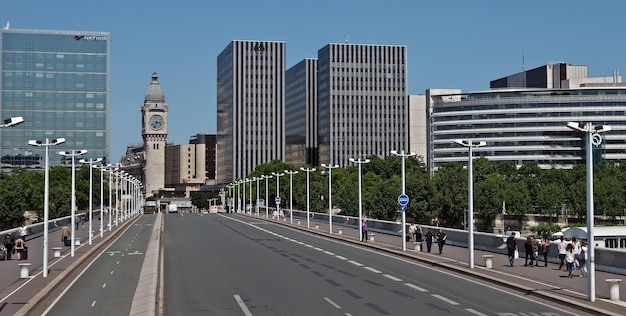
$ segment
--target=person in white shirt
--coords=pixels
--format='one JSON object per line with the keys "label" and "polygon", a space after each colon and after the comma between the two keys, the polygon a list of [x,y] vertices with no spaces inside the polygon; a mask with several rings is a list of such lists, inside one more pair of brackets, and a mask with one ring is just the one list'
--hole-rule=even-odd
{"label": "person in white shirt", "polygon": [[580,264],[578,258],[581,251],[581,244],[579,240],[575,237],[573,237],[571,241],[572,244],[574,248],[573,252],[575,257],[574,264],[574,269],[578,269],[580,266]]}
{"label": "person in white shirt", "polygon": [[587,245],[585,241],[581,241],[581,250],[579,254],[578,261],[580,265],[580,269],[581,273],[580,277],[584,277],[587,276],[586,260],[587,254]]}
{"label": "person in white shirt", "polygon": [[23,240],[24,241],[26,240],[26,236],[28,235],[27,229],[24,223],[23,223],[21,227],[19,229],[19,234],[20,236]]}
{"label": "person in white shirt", "polygon": [[560,262],[559,269],[559,270],[563,267],[565,263],[566,249],[568,243],[564,241],[563,235],[562,237],[561,235],[560,240],[557,244],[558,254]]}

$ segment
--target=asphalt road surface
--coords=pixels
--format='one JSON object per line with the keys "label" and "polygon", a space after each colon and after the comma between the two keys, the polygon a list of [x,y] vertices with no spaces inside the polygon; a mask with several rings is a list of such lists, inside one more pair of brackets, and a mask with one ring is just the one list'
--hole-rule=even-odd
{"label": "asphalt road surface", "polygon": [[47,315],[129,315],[133,298],[137,285],[146,250],[155,220],[155,215],[144,215],[119,236],[90,266],[85,269],[81,275],[62,296],[57,299],[56,304],[48,310]]}
{"label": "asphalt road surface", "polygon": [[[370,315],[544,315],[573,315],[566,308],[477,281],[413,261],[308,234],[270,223],[231,214],[166,214],[164,230],[164,282],[163,315]],[[112,268],[98,268],[103,275]],[[93,298],[82,297],[88,306]]]}

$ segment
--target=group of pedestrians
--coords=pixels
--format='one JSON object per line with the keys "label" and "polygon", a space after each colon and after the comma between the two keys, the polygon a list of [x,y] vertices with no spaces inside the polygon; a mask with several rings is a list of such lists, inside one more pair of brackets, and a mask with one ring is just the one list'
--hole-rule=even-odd
{"label": "group of pedestrians", "polygon": [[424,234],[427,248],[427,252],[430,253],[431,251],[432,246],[433,242],[436,242],[438,246],[439,254],[442,254],[445,243],[446,243],[447,235],[442,229],[438,229],[437,233],[433,233],[432,229],[430,228],[429,227],[425,235]]}
{"label": "group of pedestrians", "polygon": [[24,223],[19,230],[18,238],[16,240],[13,233],[8,233],[5,237],[3,242],[5,253],[3,254],[6,260],[11,260],[12,255],[16,255],[18,260],[23,260],[27,259],[27,247],[25,243],[26,238],[28,234],[28,231]]}
{"label": "group of pedestrians", "polygon": [[558,269],[568,273],[568,277],[573,278],[573,270],[580,270],[580,277],[584,277],[587,276],[586,262],[587,252],[587,245],[585,241],[580,241],[575,237],[572,238],[570,242],[564,240],[563,236],[561,236],[557,246],[560,264]]}

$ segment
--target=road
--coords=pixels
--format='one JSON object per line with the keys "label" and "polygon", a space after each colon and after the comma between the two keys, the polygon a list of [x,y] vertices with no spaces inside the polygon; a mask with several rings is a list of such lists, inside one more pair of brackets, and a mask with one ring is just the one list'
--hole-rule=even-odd
{"label": "road", "polygon": [[143,215],[137,221],[124,232],[120,233],[118,238],[90,265],[85,269],[80,277],[65,292],[48,311],[47,315],[128,315],[130,311],[133,297],[136,289],[146,250],[155,220],[155,215]]}
{"label": "road", "polygon": [[267,222],[234,215],[167,214],[165,218],[164,237],[164,315],[436,315],[447,314],[490,315],[571,315],[568,308],[493,286],[413,261],[294,230]]}

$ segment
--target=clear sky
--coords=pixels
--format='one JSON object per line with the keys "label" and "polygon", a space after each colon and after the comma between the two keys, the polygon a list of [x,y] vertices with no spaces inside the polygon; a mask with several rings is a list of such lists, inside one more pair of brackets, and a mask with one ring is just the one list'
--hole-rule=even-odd
{"label": "clear sky", "polygon": [[142,142],[140,109],[152,72],[157,72],[169,107],[168,140],[177,143],[188,143],[189,137],[198,133],[216,133],[216,62],[218,54],[233,40],[262,40],[286,42],[286,63],[287,69],[305,58],[315,58],[319,49],[330,43],[378,44],[405,45],[408,51],[408,94],[422,94],[428,88],[451,88],[473,91],[489,89],[489,81],[522,71],[523,64],[530,69],[556,61],[589,66],[589,76],[610,76],[614,70],[626,72],[626,42],[624,38],[626,2],[618,0],[600,1],[542,1],[384,0],[321,0],[311,1],[289,0],[238,1],[188,0],[107,0],[3,0],[0,4],[0,25],[10,21],[11,28],[111,32],[111,128],[110,149],[112,161],[118,161],[129,144]]}

